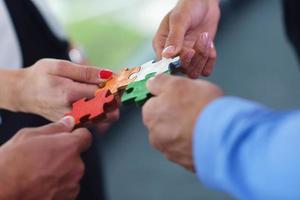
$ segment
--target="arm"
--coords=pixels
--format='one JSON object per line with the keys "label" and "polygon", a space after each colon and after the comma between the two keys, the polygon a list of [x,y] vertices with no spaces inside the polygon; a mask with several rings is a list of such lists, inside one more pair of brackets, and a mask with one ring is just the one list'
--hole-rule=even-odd
{"label": "arm", "polygon": [[202,80],[194,81],[179,77],[160,75],[148,81],[147,86],[149,90],[155,97],[150,99],[143,107],[143,119],[146,126],[149,130],[149,139],[151,144],[160,151],[170,160],[182,166],[191,171],[195,171],[200,179],[208,186],[225,191],[235,196],[239,199],[300,199],[300,160],[299,156],[300,140],[300,111],[286,112],[276,112],[258,104],[237,98],[223,97],[222,90],[212,83]]}
{"label": "arm", "polygon": [[282,112],[276,112],[255,103],[236,98],[225,97],[217,100],[210,104],[202,113],[198,119],[194,133],[194,159],[197,176],[208,186],[225,191],[241,199],[299,199],[300,193],[298,186],[300,185],[300,161],[299,157],[300,139],[300,111]]}

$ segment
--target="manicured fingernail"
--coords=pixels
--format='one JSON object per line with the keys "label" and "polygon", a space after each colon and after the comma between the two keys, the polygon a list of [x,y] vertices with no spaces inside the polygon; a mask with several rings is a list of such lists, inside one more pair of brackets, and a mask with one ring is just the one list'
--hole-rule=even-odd
{"label": "manicured fingernail", "polygon": [[112,77],[113,73],[112,71],[104,69],[105,70],[101,70],[99,73],[99,78],[102,79],[108,79]]}
{"label": "manicured fingernail", "polygon": [[204,44],[208,44],[209,40],[209,37],[208,32],[205,32],[201,34],[201,39]]}
{"label": "manicured fingernail", "polygon": [[67,127],[73,128],[75,124],[75,119],[71,116],[66,116],[64,117],[57,122],[60,123],[66,126]]}
{"label": "manicured fingernail", "polygon": [[210,47],[211,49],[215,48],[214,42],[212,40],[210,43]]}
{"label": "manicured fingernail", "polygon": [[175,53],[175,49],[176,50],[174,46],[170,46],[166,47],[163,51],[162,54],[171,54]]}

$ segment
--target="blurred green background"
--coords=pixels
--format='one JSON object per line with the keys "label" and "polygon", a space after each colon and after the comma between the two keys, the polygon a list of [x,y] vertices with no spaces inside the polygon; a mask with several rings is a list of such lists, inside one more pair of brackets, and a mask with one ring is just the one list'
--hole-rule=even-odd
{"label": "blurred green background", "polygon": [[141,51],[146,41],[150,41],[161,19],[170,8],[175,5],[176,0],[166,0],[162,2],[157,0],[152,1],[128,0],[113,0],[109,1],[93,0],[86,1],[82,0],[68,1],[70,0],[48,0],[49,5],[63,24],[65,29],[70,38],[84,50],[90,62],[95,65],[110,68],[114,70],[121,69],[130,58]]}

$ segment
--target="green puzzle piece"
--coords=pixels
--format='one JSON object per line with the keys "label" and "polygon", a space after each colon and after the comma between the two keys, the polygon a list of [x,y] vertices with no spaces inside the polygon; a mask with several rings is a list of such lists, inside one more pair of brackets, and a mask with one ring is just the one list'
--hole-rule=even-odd
{"label": "green puzzle piece", "polygon": [[146,83],[150,78],[155,76],[155,73],[150,73],[152,74],[148,74],[145,79],[135,82],[130,83],[126,89],[122,97],[122,103],[127,104],[135,102],[138,106],[142,106],[152,95],[151,94],[146,87]]}
{"label": "green puzzle piece", "polygon": [[[146,87],[146,84],[148,80],[152,77],[154,77],[156,73],[150,73],[152,74],[148,74],[145,79],[135,82],[130,83],[127,87],[122,97],[122,103],[127,104],[133,103],[135,102],[138,106],[142,106],[148,99],[152,97],[152,95]],[[171,72],[169,70],[164,73],[166,74],[171,74]]]}

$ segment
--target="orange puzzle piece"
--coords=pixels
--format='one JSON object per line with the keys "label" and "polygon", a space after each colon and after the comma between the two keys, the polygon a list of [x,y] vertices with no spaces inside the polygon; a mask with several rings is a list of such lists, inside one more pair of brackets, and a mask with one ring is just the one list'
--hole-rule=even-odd
{"label": "orange puzzle piece", "polygon": [[66,116],[70,116],[74,117],[76,126],[80,126],[84,124],[85,122],[99,120],[103,118],[105,118],[105,114],[108,110],[110,108],[106,106],[110,106],[113,107],[117,106],[117,103],[114,96],[111,94],[109,90],[102,90],[97,93],[94,98],[93,98],[89,100],[85,98],[73,103],[72,110],[70,113],[66,114]]}
{"label": "orange puzzle piece", "polygon": [[133,82],[136,78],[137,77],[131,77],[131,76],[140,71],[140,67],[135,67],[131,69],[126,68],[124,69],[123,69],[119,75],[113,75],[113,77],[106,82],[104,86],[96,91],[96,94],[104,90],[108,90],[114,95],[116,95],[120,89],[121,90],[122,90],[126,88],[129,83]]}

